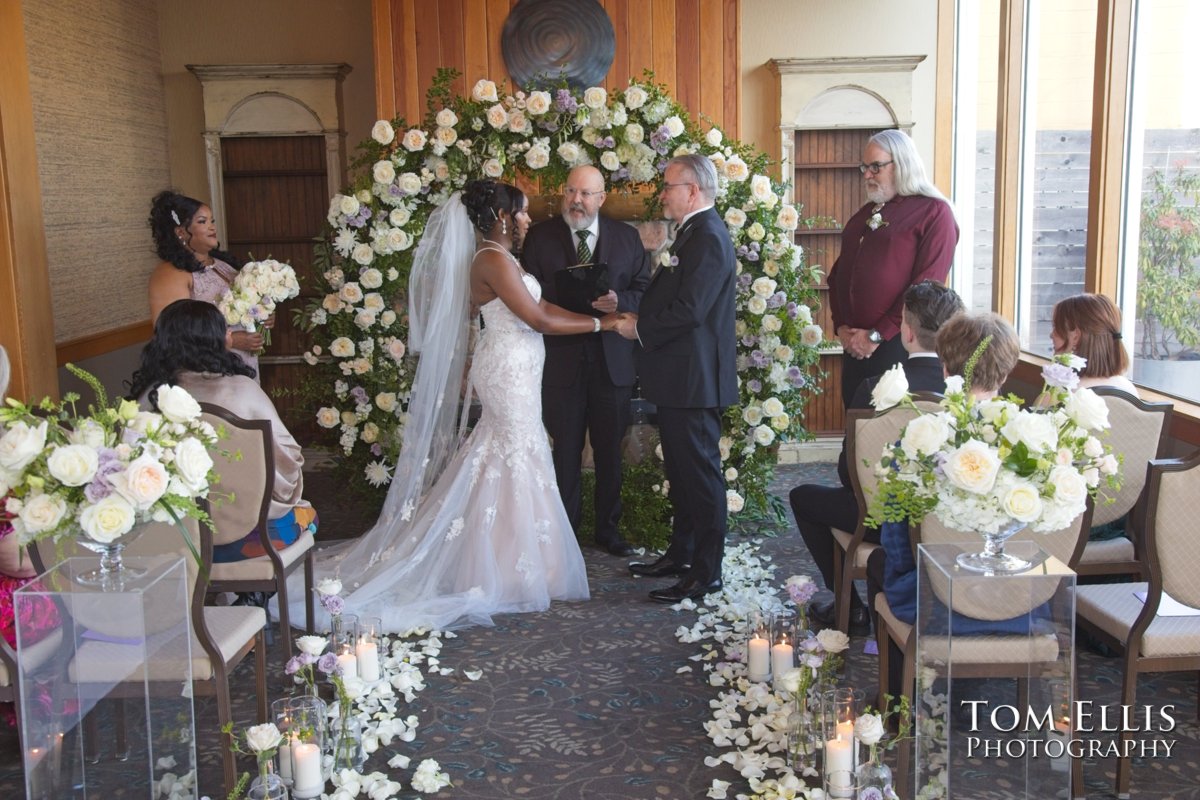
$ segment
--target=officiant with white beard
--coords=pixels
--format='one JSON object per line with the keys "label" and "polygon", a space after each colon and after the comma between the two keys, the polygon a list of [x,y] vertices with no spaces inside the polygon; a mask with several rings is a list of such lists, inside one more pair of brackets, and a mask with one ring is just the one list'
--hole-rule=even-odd
{"label": "officiant with white beard", "polygon": [[[595,468],[595,539],[597,546],[616,556],[629,556],[634,550],[620,533],[622,464],[621,444],[630,420],[630,405],[635,377],[633,343],[610,331],[566,336],[545,336],[546,355],[543,377],[543,418],[552,443],[557,484],[572,526],[578,534],[582,514],[581,463],[586,434],[591,443]],[[532,226],[526,238],[521,257],[523,267],[541,283],[545,300],[572,310],[597,316],[616,311],[636,312],[650,278],[647,253],[635,228],[599,214],[606,197],[603,174],[593,166],[578,166],[570,172],[563,190],[561,215]]]}

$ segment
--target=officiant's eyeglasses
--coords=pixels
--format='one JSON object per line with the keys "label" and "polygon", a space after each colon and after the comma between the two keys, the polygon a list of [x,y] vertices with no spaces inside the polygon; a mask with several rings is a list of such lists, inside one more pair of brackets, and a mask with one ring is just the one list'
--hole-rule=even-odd
{"label": "officiant's eyeglasses", "polygon": [[563,190],[564,197],[579,197],[585,200],[587,200],[593,197],[605,194],[604,190],[594,191],[582,190],[568,187]]}
{"label": "officiant's eyeglasses", "polygon": [[869,171],[873,175],[878,175],[882,169],[882,168],[895,162],[889,160],[886,162],[872,162],[868,164],[864,163],[860,163],[858,166],[860,173],[865,174]]}

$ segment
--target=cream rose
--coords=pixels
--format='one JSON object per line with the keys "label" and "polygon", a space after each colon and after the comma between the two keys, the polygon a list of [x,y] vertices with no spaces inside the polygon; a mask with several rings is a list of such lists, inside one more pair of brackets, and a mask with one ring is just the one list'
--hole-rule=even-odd
{"label": "cream rose", "polygon": [[727,509],[729,513],[736,513],[741,511],[744,507],[744,498],[735,490],[729,489],[726,494],[727,504]]}
{"label": "cream rose", "polygon": [[756,315],[761,315],[765,313],[767,309],[766,300],[763,298],[756,295],[748,299],[746,306],[747,310]]}
{"label": "cream rose", "polygon": [[361,272],[359,282],[361,286],[370,289],[382,287],[383,279],[382,273],[378,269],[371,267]]}
{"label": "cream rose", "polygon": [[55,479],[67,486],[81,486],[91,481],[98,467],[98,454],[94,448],[84,445],[67,445],[56,448],[47,459],[47,466],[50,473]]}
{"label": "cream rose", "polygon": [[376,442],[379,436],[379,428],[374,422],[367,422],[363,427],[360,436],[361,440],[369,444]]}
{"label": "cream rose", "polygon": [[900,443],[903,452],[912,460],[924,455],[930,455],[938,451],[949,439],[952,430],[943,415],[939,414],[921,414],[908,423],[903,432]]}
{"label": "cream rose", "polygon": [[393,127],[387,120],[378,120],[373,126],[371,135],[374,140],[383,145],[388,145],[394,140],[395,134]]}
{"label": "cream rose", "polygon": [[752,241],[762,241],[766,234],[765,228],[759,222],[753,222],[746,230],[746,234]]}
{"label": "cream rose", "polygon": [[785,410],[782,402],[777,397],[768,397],[762,404],[762,413],[769,417],[775,417],[783,414]]}
{"label": "cream rose", "polygon": [[352,340],[346,337],[338,337],[331,342],[329,348],[331,355],[340,358],[347,358],[355,355],[355,346]]}
{"label": "cream rose", "polygon": [[1000,468],[1001,463],[995,450],[982,441],[970,440],[949,454],[943,467],[945,474],[953,485],[965,491],[977,494],[985,494],[991,491]]}
{"label": "cream rose", "polygon": [[400,175],[395,183],[405,194],[414,195],[420,192],[423,186],[420,176],[411,172],[407,172]]}
{"label": "cream rose", "polygon": [[567,141],[560,145],[557,150],[559,157],[566,163],[573,166],[579,160],[581,153],[579,146],[574,142]]}
{"label": "cream rose", "polygon": [[632,144],[637,144],[644,141],[644,129],[639,123],[630,123],[625,126],[625,137],[626,141]]}
{"label": "cream rose", "polygon": [[727,209],[724,219],[728,227],[738,229],[743,227],[747,219],[746,214],[739,208],[731,207]]}
{"label": "cream rose", "polygon": [[95,541],[106,544],[112,542],[132,529],[136,521],[136,513],[134,507],[120,495],[114,493],[92,505],[85,507],[80,516],[80,525],[86,535]]}
{"label": "cream rose", "polygon": [[1039,492],[1033,485],[1025,481],[1020,481],[1006,492],[1001,499],[1001,510],[1010,517],[1021,522],[1028,523],[1035,521],[1041,514],[1043,505]]}
{"label": "cream rose", "polygon": [[549,163],[550,153],[547,147],[541,146],[533,146],[525,153],[525,160],[528,166],[534,169],[540,169],[546,167]]}
{"label": "cream rose", "polygon": [[778,285],[776,281],[766,277],[759,277],[753,281],[751,288],[754,294],[765,299],[773,295]]}
{"label": "cream rose", "polygon": [[762,421],[764,416],[761,408],[756,405],[748,405],[743,411],[742,415],[744,420],[748,425],[755,426],[759,425]]}
{"label": "cream rose", "polygon": [[199,404],[184,388],[178,386],[164,385],[159,387],[156,397],[159,412],[170,422],[177,423],[185,423],[198,419],[201,412]]}
{"label": "cream rose", "polygon": [[488,109],[486,114],[487,122],[494,128],[498,130],[505,128],[508,122],[508,113],[503,106],[499,104],[495,104]]}
{"label": "cream rose", "polygon": [[375,163],[373,170],[373,180],[377,183],[390,185],[395,178],[395,168],[391,161],[387,160],[382,160]]}
{"label": "cream rose", "polygon": [[753,432],[753,438],[756,443],[761,446],[769,446],[774,442],[776,435],[774,431],[766,425],[758,425]]}
{"label": "cream rose", "polygon": [[363,298],[363,294],[360,286],[355,282],[347,282],[339,291],[339,297],[344,301],[352,304],[360,302]]}
{"label": "cream rose", "polygon": [[355,197],[348,195],[342,195],[340,201],[340,209],[342,214],[346,216],[351,216],[357,213],[362,206]]}
{"label": "cream rose", "polygon": [[39,494],[28,498],[22,506],[18,515],[27,535],[34,535],[53,530],[60,524],[68,509],[66,502],[60,497],[50,494]]}
{"label": "cream rose", "polygon": [[381,392],[375,396],[374,401],[377,407],[386,413],[390,413],[394,411],[397,405],[397,397],[395,392]]}
{"label": "cream rose", "polygon": [[404,205],[391,210],[389,214],[389,220],[392,225],[396,227],[403,227],[409,220],[411,216],[411,212]]}
{"label": "cream rose", "polygon": [[472,90],[472,98],[478,102],[494,102],[498,99],[497,92],[497,88],[494,82],[484,79],[477,81]]}
{"label": "cream rose", "polygon": [[599,109],[605,107],[607,100],[607,93],[605,89],[601,87],[589,87],[584,91],[583,98],[584,105],[591,109]]}
{"label": "cream rose", "polygon": [[548,112],[551,106],[551,96],[548,92],[542,91],[532,91],[526,101],[526,111],[532,116],[539,116]]}
{"label": "cream rose", "polygon": [[353,248],[351,255],[353,260],[357,263],[363,266],[369,265],[374,260],[374,251],[371,245],[366,243],[360,243]]}
{"label": "cream rose", "polygon": [[624,92],[624,98],[625,106],[631,110],[637,109],[644,105],[648,99],[648,95],[646,91],[638,86],[634,85],[627,88]]}
{"label": "cream rose", "polygon": [[725,163],[725,175],[730,181],[739,182],[746,180],[749,176],[749,169],[743,160],[738,156],[734,156]]}
{"label": "cream rose", "polygon": [[906,376],[901,366],[897,364],[883,374],[872,390],[871,397],[871,405],[878,411],[896,406],[907,395],[909,387]]}
{"label": "cream rose", "polygon": [[804,327],[801,332],[801,342],[804,346],[811,347],[816,347],[820,345],[823,340],[823,329],[818,325],[812,324]]}
{"label": "cream rose", "polygon": [[600,157],[600,162],[602,166],[610,171],[615,171],[621,167],[620,160],[615,151],[607,150],[602,153]]}
{"label": "cream rose", "polygon": [[363,306],[366,310],[378,313],[383,310],[385,306],[385,301],[380,293],[372,292],[364,296],[363,301]]}
{"label": "cream rose", "polygon": [[451,128],[457,124],[459,120],[456,113],[451,108],[443,108],[436,114],[435,121],[438,127]]}
{"label": "cream rose", "polygon": [[771,417],[770,424],[773,429],[780,432],[786,431],[790,425],[790,417],[785,412]]}
{"label": "cream rose", "polygon": [[503,167],[499,161],[493,157],[484,162],[482,169],[485,175],[490,178],[497,179],[501,177],[503,173]]}
{"label": "cream rose", "polygon": [[1001,433],[1013,444],[1024,443],[1030,452],[1035,455],[1048,453],[1057,447],[1058,432],[1057,427],[1049,414],[1035,413],[1022,410],[1014,414],[1002,428]]}
{"label": "cream rose", "polygon": [[714,126],[706,133],[705,138],[707,144],[712,147],[716,147],[720,145],[723,139],[723,135],[719,128]]}
{"label": "cream rose", "polygon": [[451,127],[438,127],[435,131],[435,138],[438,143],[447,148],[451,146],[457,141],[458,137],[457,131]]}
{"label": "cream rose", "polygon": [[524,133],[528,128],[528,121],[523,112],[519,110],[514,110],[509,113],[508,124],[509,130],[516,133]]}
{"label": "cream rose", "polygon": [[719,440],[718,445],[720,454],[722,461],[728,460],[731,454],[733,442],[730,437],[723,436]]}
{"label": "cream rose", "polygon": [[792,205],[783,205],[777,214],[776,223],[782,230],[791,231],[795,230],[798,226],[799,219],[797,210]]}
{"label": "cream rose", "polygon": [[1072,466],[1059,466],[1052,467],[1047,479],[1048,483],[1054,487],[1054,503],[1061,507],[1082,509],[1086,503],[1087,495],[1087,486],[1086,481],[1080,472]]}
{"label": "cream rose", "polygon": [[109,479],[117,493],[118,493],[139,510],[147,510],[166,493],[170,477],[164,465],[156,458],[147,454],[140,456],[130,463],[123,472],[113,474]]}
{"label": "cream rose", "polygon": [[328,429],[336,427],[340,421],[340,413],[337,409],[329,407],[323,407],[318,410],[316,417],[317,423],[322,427]]}
{"label": "cream rose", "polygon": [[759,175],[755,175],[751,178],[750,185],[751,195],[754,200],[760,203],[766,202],[773,194],[770,180],[767,176]]}
{"label": "cream rose", "polygon": [[[778,316],[771,314],[763,316],[761,329],[765,333],[773,333],[782,330],[782,323]],[[738,336],[744,335],[744,329]]]}

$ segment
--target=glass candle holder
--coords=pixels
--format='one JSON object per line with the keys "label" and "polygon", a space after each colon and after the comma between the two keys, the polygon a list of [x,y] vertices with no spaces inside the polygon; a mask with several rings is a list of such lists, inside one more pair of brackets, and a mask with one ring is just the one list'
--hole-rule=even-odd
{"label": "glass candle holder", "polygon": [[770,678],[771,616],[763,611],[755,611],[751,613],[747,629],[747,644],[746,648],[747,668],[747,676],[750,681],[763,682]]}
{"label": "glass candle holder", "polygon": [[343,614],[333,618],[333,623],[330,640],[330,651],[336,655],[339,668],[343,677],[358,677],[358,669],[356,649],[358,641],[358,616],[350,614]]}
{"label": "glass candle holder", "polygon": [[[824,766],[829,797],[853,797],[854,772],[858,765],[858,748],[855,736],[855,722],[864,698],[864,691],[848,688],[834,688],[825,691],[821,697],[822,706],[821,713],[823,733]],[[837,780],[832,780],[831,773],[838,773]],[[834,793],[846,790],[843,794]]]}
{"label": "glass candle holder", "polygon": [[358,674],[363,680],[372,683],[380,680],[382,676],[381,664],[383,627],[381,618],[375,617],[365,617],[358,620],[358,634],[355,646],[355,652]]}
{"label": "glass candle holder", "polygon": [[795,661],[797,638],[797,616],[792,609],[784,609],[775,613],[772,618],[771,672],[773,677],[773,688],[777,691],[783,691],[782,678],[786,673],[795,667]]}
{"label": "glass candle holder", "polygon": [[327,707],[324,701],[319,698],[305,695],[275,701],[272,706],[277,725],[284,737],[278,752],[279,774],[289,788],[293,797],[304,799],[318,797],[324,792],[323,757],[325,750]]}

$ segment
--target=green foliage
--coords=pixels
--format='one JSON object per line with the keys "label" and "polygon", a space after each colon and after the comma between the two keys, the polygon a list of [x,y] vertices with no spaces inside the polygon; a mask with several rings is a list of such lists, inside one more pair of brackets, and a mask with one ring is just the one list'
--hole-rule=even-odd
{"label": "green foliage", "polygon": [[[651,455],[638,462],[624,461],[623,468],[621,533],[631,544],[651,550],[664,550],[669,543],[671,532],[671,506],[662,489],[664,479],[661,462]],[[586,542],[594,541],[595,522],[594,503],[595,474],[592,470],[584,470],[581,483],[582,505],[580,538]]]}
{"label": "green foliage", "polygon": [[1137,310],[1142,329],[1140,355],[1145,358],[1166,359],[1178,351],[1179,347],[1196,348],[1200,343],[1200,177],[1195,170],[1187,171],[1180,165],[1171,176],[1157,169],[1151,174],[1152,190],[1143,197],[1138,258]]}

